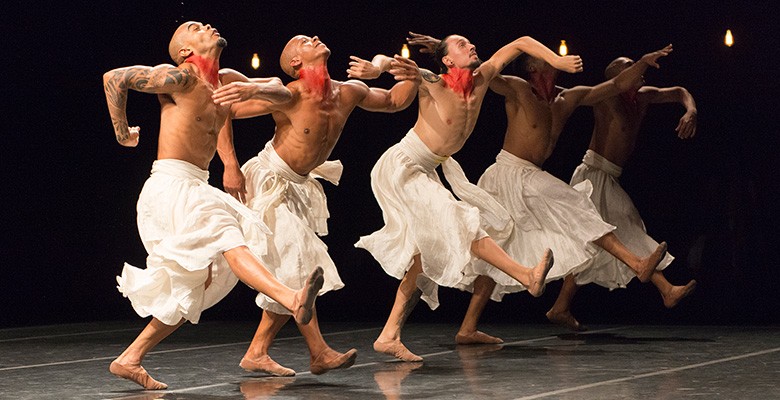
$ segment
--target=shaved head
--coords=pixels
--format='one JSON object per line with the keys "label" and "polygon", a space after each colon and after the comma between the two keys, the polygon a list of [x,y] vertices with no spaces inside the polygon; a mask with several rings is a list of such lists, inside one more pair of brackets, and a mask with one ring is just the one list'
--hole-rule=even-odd
{"label": "shaved head", "polygon": [[617,76],[624,70],[634,64],[634,61],[629,58],[625,57],[619,57],[611,62],[605,69],[605,76],[607,79],[611,79]]}
{"label": "shaved head", "polygon": [[280,65],[283,71],[288,75],[293,78],[298,78],[298,73],[292,65],[291,67],[291,62],[294,57],[298,55],[297,45],[299,40],[303,36],[299,35],[289,40],[282,52],[280,59]]}
{"label": "shaved head", "polygon": [[185,47],[183,39],[184,39],[184,34],[187,30],[187,26],[194,22],[190,21],[184,23],[180,25],[174,33],[169,44],[169,54],[172,60],[178,65],[184,62],[184,58],[179,53],[180,50]]}
{"label": "shaved head", "polygon": [[[190,55],[194,54],[194,49],[192,46],[197,44],[193,36],[196,31],[201,31],[205,29],[216,31],[209,25],[205,25],[199,22],[193,21],[189,21],[180,25],[174,33],[169,43],[169,55],[174,62],[179,65],[185,61],[186,57],[180,51],[185,49],[190,50]],[[228,41],[219,35],[216,41],[216,46],[220,48],[225,48]]]}

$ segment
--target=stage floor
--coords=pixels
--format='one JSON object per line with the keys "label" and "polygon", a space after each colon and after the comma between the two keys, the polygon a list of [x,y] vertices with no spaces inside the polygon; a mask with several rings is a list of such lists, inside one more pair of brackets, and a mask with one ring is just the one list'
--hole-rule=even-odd
{"label": "stage floor", "polygon": [[207,322],[182,327],[147,356],[143,364],[153,377],[170,385],[168,391],[144,391],[131,382],[114,377],[107,370],[109,364],[138,333],[145,323],[140,321],[61,325],[0,330],[0,399],[345,399],[678,399],[682,398],[733,399],[780,399],[780,327],[712,326],[591,326],[589,332],[576,335],[554,325],[484,325],[481,330],[504,338],[504,345],[456,346],[453,340],[457,325],[409,323],[404,331],[404,342],[410,350],[424,357],[423,363],[404,363],[374,352],[370,346],[382,328],[376,324],[321,324],[327,342],[336,350],[358,349],[358,360],[352,368],[315,376],[308,371],[309,356],[302,339],[290,323],[281,331],[270,353],[276,361],[299,372],[289,379],[245,372],[237,366],[254,332],[254,322]]}

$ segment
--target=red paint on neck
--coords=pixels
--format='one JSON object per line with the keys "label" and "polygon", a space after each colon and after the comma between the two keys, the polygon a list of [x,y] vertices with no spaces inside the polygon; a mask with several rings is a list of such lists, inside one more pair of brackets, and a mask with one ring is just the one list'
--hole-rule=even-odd
{"label": "red paint on neck", "polygon": [[473,71],[469,69],[454,68],[450,68],[448,73],[441,75],[447,86],[452,89],[455,93],[460,94],[466,99],[470,96],[473,91],[474,85]]}
{"label": "red paint on neck", "polygon": [[299,76],[299,80],[303,82],[306,89],[315,93],[324,98],[326,93],[329,93],[331,85],[331,80],[326,66],[316,66],[314,67],[309,67],[301,68],[298,72]]}
{"label": "red paint on neck", "polygon": [[531,84],[533,91],[537,97],[549,103],[556,97],[555,74],[532,73],[530,77]]}
{"label": "red paint on neck", "polygon": [[219,79],[219,61],[216,59],[209,59],[193,54],[184,60],[197,66],[200,72],[206,79],[209,83],[215,87],[219,86],[218,85]]}

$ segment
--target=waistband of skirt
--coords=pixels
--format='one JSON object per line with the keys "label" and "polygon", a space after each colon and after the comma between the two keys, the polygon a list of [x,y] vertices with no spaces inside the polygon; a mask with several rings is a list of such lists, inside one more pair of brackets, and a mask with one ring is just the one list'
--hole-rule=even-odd
{"label": "waistband of skirt", "polygon": [[529,168],[538,170],[542,169],[530,161],[518,157],[511,153],[507,151],[502,149],[496,157],[496,163],[500,165],[512,166],[513,167]]}
{"label": "waistband of skirt", "polygon": [[414,161],[428,170],[433,170],[450,157],[446,156],[441,156],[436,154],[429,149],[414,130],[410,129],[408,133],[402,139],[399,144],[402,151]]}
{"label": "waistband of skirt", "polygon": [[183,160],[175,159],[158,159],[153,162],[151,174],[163,174],[175,177],[189,179],[193,179],[204,182],[208,182],[209,174],[209,170],[204,170],[193,164]]}
{"label": "waistband of skirt", "polygon": [[278,154],[275,150],[271,141],[266,143],[264,148],[258,155],[259,158],[267,161],[269,167],[274,170],[274,172],[280,175],[290,181],[300,184],[304,183],[309,179],[309,175],[301,175],[294,171]]}
{"label": "waistband of skirt", "polygon": [[586,165],[595,168],[599,169],[612,176],[618,178],[622,173],[622,167],[618,166],[592,150],[588,149],[585,154],[582,161]]}

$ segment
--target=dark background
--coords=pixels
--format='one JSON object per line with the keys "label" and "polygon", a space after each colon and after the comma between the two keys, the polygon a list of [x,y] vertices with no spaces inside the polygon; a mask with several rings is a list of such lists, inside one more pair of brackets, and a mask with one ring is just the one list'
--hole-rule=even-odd
{"label": "dark background", "polygon": [[[634,282],[625,290],[610,291],[591,285],[580,290],[574,310],[585,323],[714,324],[772,324],[778,322],[777,266],[777,145],[776,102],[778,65],[776,11],[768,2],[602,2],[588,7],[587,2],[364,2],[329,4],[272,1],[196,2],[187,1],[34,3],[6,0],[2,16],[4,31],[1,168],[0,327],[138,318],[127,301],[115,290],[115,278],[125,261],[143,267],[146,254],[135,228],[135,202],[155,157],[159,110],[155,96],[133,92],[128,103],[129,124],[142,126],[140,146],[132,150],[116,144],[102,89],[101,74],[118,66],[168,64],[167,45],[173,31],[184,21],[197,20],[214,25],[229,42],[220,63],[253,76],[282,76],[277,58],[286,42],[295,34],[318,35],[331,49],[330,69],[333,79],[344,80],[350,54],[369,59],[376,53],[398,53],[408,30],[440,37],[456,32],[471,39],[483,59],[513,39],[528,34],[554,49],[562,38],[586,62],[583,74],[559,76],[560,86],[599,84],[606,64],[617,56],[638,57],[673,42],[674,53],[660,61],[662,68],[645,74],[648,85],[687,87],[698,103],[699,129],[695,140],[679,141],[673,131],[684,109],[678,104],[656,105],[649,110],[638,146],[621,179],[642,214],[652,237],[667,241],[676,260],[666,271],[673,284],[698,279],[698,290],[674,310],[665,310],[655,287]],[[381,212],[370,191],[369,171],[382,152],[401,138],[416,120],[416,101],[409,109],[394,115],[354,111],[332,156],[345,164],[344,176],[339,187],[324,183],[331,211],[330,234],[324,238],[347,286],[318,300],[322,320],[382,322],[388,314],[398,282],[386,275],[366,251],[353,248],[354,241],[382,226]],[[490,93],[472,137],[457,157],[474,183],[499,151],[506,123],[502,98]],[[566,182],[586,150],[592,127],[592,110],[583,107],[574,114],[545,168]],[[542,322],[561,285],[556,281],[540,300],[523,293],[489,305],[483,320],[495,322]],[[273,134],[270,116],[235,123],[237,150],[241,163],[252,157]],[[241,284],[221,303],[204,314],[204,320],[258,318],[253,291]],[[410,321],[460,321],[469,295],[450,289],[441,289],[442,307],[433,313],[421,303]],[[213,161],[210,183],[221,188],[221,163]],[[736,44],[730,49],[722,44],[726,28],[733,30]],[[257,51],[264,65],[256,72],[249,67],[250,56]],[[435,68],[427,57],[413,51],[413,57],[422,67]],[[385,77],[369,84],[389,88],[393,79]]]}

